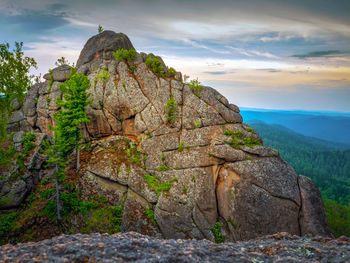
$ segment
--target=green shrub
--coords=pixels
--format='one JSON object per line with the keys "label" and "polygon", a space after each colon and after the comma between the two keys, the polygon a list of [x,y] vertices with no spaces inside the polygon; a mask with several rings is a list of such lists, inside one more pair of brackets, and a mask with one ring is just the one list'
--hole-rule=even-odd
{"label": "green shrub", "polygon": [[110,76],[109,71],[108,73],[107,67],[104,67],[101,72],[102,73],[96,74],[96,77],[94,81],[94,90],[96,90],[97,81],[100,80],[104,83],[102,84],[105,85],[108,80]]}
{"label": "green shrub", "polygon": [[223,243],[224,241],[224,236],[221,231],[221,224],[220,222],[216,222],[214,226],[211,229],[212,232],[214,236],[216,244],[217,243]]}
{"label": "green shrub", "polygon": [[161,159],[164,161],[166,158],[165,154],[163,152],[161,155]]}
{"label": "green shrub", "polygon": [[147,157],[147,155],[142,156],[142,154],[139,150],[138,152],[136,145],[132,144],[131,147],[126,150],[126,153],[129,158],[130,161],[139,164],[137,165],[141,165],[143,159],[145,160]]}
{"label": "green shrub", "polygon": [[171,68],[168,69],[168,71],[167,75],[170,76],[175,76],[177,72],[176,71],[175,69],[171,67]]}
{"label": "green shrub", "polygon": [[89,216],[86,220],[86,226],[83,230],[82,233],[102,232],[112,234],[120,232],[120,228],[122,220],[123,212],[123,205],[118,206],[114,206],[102,207],[95,209],[91,211]]}
{"label": "green shrub", "polygon": [[136,58],[136,51],[133,49],[126,50],[124,49],[119,49],[113,53],[113,55],[116,60],[129,61],[134,61]]}
{"label": "green shrub", "polygon": [[34,149],[36,145],[35,146],[34,140],[35,142],[36,137],[34,133],[35,132],[26,132],[28,133],[24,133],[21,141],[23,148],[23,152],[25,156],[33,149]]}
{"label": "green shrub", "polygon": [[228,143],[231,147],[235,148],[239,148],[241,142],[246,146],[251,147],[251,148],[258,145],[261,145],[261,143],[259,139],[253,137],[253,133],[251,133],[249,137],[245,137],[243,134],[241,129],[237,130],[237,129],[234,131],[226,130],[224,131],[224,135],[232,137],[231,138],[231,139]]}
{"label": "green shrub", "polygon": [[[5,237],[5,234],[9,232],[14,228],[15,222],[19,215],[19,212],[13,212],[11,213],[7,213],[0,215],[0,237]],[[0,239],[0,245],[3,245],[4,240]]]}
{"label": "green shrub", "polygon": [[195,80],[191,80],[189,84],[188,82],[187,84],[192,90],[194,94],[198,97],[200,97],[200,92],[203,87],[199,81],[198,82],[198,78]]}
{"label": "green shrub", "polygon": [[249,126],[246,130],[249,132],[253,132],[253,128]]}
{"label": "green shrub", "polygon": [[200,120],[199,120],[193,124],[198,128],[202,127],[201,126]]}
{"label": "green shrub", "polygon": [[177,151],[180,152],[184,150],[185,148],[184,143],[182,142],[180,142],[179,147],[178,145]]}
{"label": "green shrub", "polygon": [[166,171],[171,169],[167,166],[165,165],[161,165],[158,167],[158,171]]}
{"label": "green shrub", "polygon": [[12,144],[9,149],[5,149],[0,147],[0,166],[8,166],[11,162],[12,158],[14,157],[16,152],[14,147]]}
{"label": "green shrub", "polygon": [[146,65],[152,69],[152,71],[160,76],[164,77],[166,75],[161,62],[159,58],[156,57],[152,59],[149,55],[145,62]]}
{"label": "green shrub", "polygon": [[234,228],[236,228],[236,223],[235,225],[234,221],[229,218],[227,218],[226,221],[227,222]]}
{"label": "green shrub", "polygon": [[133,65],[129,67],[129,71],[134,72],[136,70],[136,66]]}
{"label": "green shrub", "polygon": [[150,174],[146,174],[145,177],[144,177],[148,185],[156,192],[158,196],[164,191],[169,191],[172,186],[173,181],[174,182],[177,182],[177,178],[175,177],[169,181],[167,182],[162,182],[155,177]]}
{"label": "green shrub", "polygon": [[155,219],[154,218],[154,210],[150,209],[147,209],[143,212],[151,222],[153,225],[157,226],[157,223]]}
{"label": "green shrub", "polygon": [[169,100],[168,100],[166,105],[165,108],[167,111],[167,116],[168,114],[167,121],[170,123],[174,123],[176,118],[176,114],[175,116],[176,110],[176,105],[175,100],[173,95],[171,95]]}

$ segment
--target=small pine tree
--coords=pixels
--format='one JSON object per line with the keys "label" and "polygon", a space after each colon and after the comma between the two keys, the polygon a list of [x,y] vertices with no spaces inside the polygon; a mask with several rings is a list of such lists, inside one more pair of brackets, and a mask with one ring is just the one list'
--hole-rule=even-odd
{"label": "small pine tree", "polygon": [[75,148],[76,154],[76,168],[78,171],[80,167],[79,158],[79,147],[81,138],[80,131],[80,124],[89,122],[89,119],[85,112],[85,109],[89,102],[89,96],[91,95],[86,92],[90,85],[90,81],[85,75],[76,73],[72,67],[72,70],[69,79],[60,86],[60,90],[62,93],[63,99],[56,99],[56,105],[62,108],[57,112],[54,115],[56,126],[50,128],[54,131],[54,137],[51,145],[47,140],[43,144],[45,150],[42,152],[49,157],[47,161],[47,166],[54,169],[50,179],[54,179],[55,195],[55,201],[50,201],[52,205],[49,205],[50,208],[55,208],[55,214],[59,223],[62,219],[62,215],[64,207],[62,200],[62,196],[64,190],[62,184],[65,178],[64,171],[67,165],[67,157]]}
{"label": "small pine tree", "polygon": [[98,33],[100,34],[105,30],[103,28],[99,23],[98,28]]}
{"label": "small pine tree", "polygon": [[43,148],[44,148],[43,152],[48,158],[46,162],[47,163],[46,168],[53,168],[50,178],[54,180],[55,195],[55,201],[53,201],[55,208],[55,212],[58,222],[61,222],[62,218],[62,214],[63,206],[61,201],[61,197],[62,183],[64,180],[64,170],[66,166],[65,157],[64,155],[66,147],[66,143],[61,134],[60,134],[58,129],[56,129],[52,145],[48,140],[43,141]]}
{"label": "small pine tree", "polygon": [[56,66],[61,66],[67,64],[65,65],[69,65],[69,64],[68,60],[64,57],[62,57],[58,59],[55,63]]}
{"label": "small pine tree", "polygon": [[90,80],[83,74],[79,74],[72,70],[70,78],[60,86],[60,90],[62,93],[63,99],[58,99],[55,104],[63,109],[54,115],[57,125],[54,129],[62,136],[66,143],[65,155],[74,148],[76,152],[76,166],[77,172],[80,168],[79,155],[79,149],[81,138],[80,132],[81,124],[89,122],[89,118],[84,110],[89,103],[89,98],[90,94],[86,92],[90,87]]}

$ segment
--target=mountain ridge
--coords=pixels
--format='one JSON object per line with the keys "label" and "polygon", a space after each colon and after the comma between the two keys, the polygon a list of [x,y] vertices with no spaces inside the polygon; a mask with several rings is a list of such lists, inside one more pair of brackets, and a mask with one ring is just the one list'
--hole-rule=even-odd
{"label": "mountain ridge", "polygon": [[[0,209],[20,209],[14,214],[5,214],[6,220],[12,220],[13,230],[6,236],[7,240],[15,238],[23,242],[52,236],[58,233],[77,232],[106,232],[110,233],[134,231],[156,237],[176,239],[208,239],[216,242],[245,240],[282,231],[297,235],[315,235],[332,236],[327,225],[325,211],[319,190],[309,178],[297,175],[291,166],[280,157],[278,151],[263,145],[261,139],[251,127],[243,123],[239,108],[231,103],[215,89],[202,85],[198,80],[184,81],[180,72],[166,66],[159,56],[135,51],[128,37],[123,34],[106,31],[90,38],[82,49],[76,73],[90,84],[86,92],[90,94],[91,102],[84,110],[91,120],[79,129],[85,140],[82,149],[66,158],[80,163],[79,170],[72,163],[66,168],[64,179],[52,181],[55,166],[45,169],[47,158],[41,151],[45,145],[44,140],[53,136],[51,126],[55,126],[57,113],[64,111],[56,101],[63,98],[65,90],[59,88],[70,76],[70,68],[66,65],[59,66],[44,76],[45,81],[34,85],[29,91],[24,102],[9,120],[8,131],[14,133],[11,144],[20,155],[30,139],[31,151],[23,156],[24,162],[20,168],[15,161],[10,168],[21,173],[17,176],[11,176],[7,169],[1,170]],[[58,207],[57,200],[62,201],[66,219],[63,225],[51,224]]]}

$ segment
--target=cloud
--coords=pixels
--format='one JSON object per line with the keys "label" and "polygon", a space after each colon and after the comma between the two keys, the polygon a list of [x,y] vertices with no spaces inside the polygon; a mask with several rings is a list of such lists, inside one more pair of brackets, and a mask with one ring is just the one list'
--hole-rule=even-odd
{"label": "cloud", "polygon": [[298,54],[290,56],[293,57],[301,59],[313,58],[324,57],[338,57],[350,55],[350,51],[331,50],[327,50],[325,51],[317,51],[309,52],[305,54]]}
{"label": "cloud", "polygon": [[217,75],[224,75],[228,73],[229,72],[223,71],[204,71],[206,72],[202,72],[206,74]]}
{"label": "cloud", "polygon": [[281,72],[281,70],[276,69],[272,68],[268,68],[266,69],[256,69],[259,71],[263,71],[273,73]]}
{"label": "cloud", "polygon": [[274,59],[278,59],[279,57],[272,54],[268,52],[262,52],[255,50],[249,50],[241,48],[237,48],[230,46],[225,46],[228,48],[234,51],[246,56],[251,57],[255,55],[256,56],[264,57]]}
{"label": "cloud", "polygon": [[197,48],[200,48],[208,50],[214,53],[223,54],[230,54],[230,52],[226,50],[218,50],[214,48],[212,48],[206,45],[200,44],[194,41],[187,39],[186,39],[181,40],[185,43]]}

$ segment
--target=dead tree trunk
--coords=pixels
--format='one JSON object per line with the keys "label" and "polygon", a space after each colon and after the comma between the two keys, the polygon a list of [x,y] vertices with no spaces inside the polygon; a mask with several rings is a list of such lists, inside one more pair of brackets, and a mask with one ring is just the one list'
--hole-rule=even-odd
{"label": "dead tree trunk", "polygon": [[76,137],[76,143],[77,141],[76,148],[76,171],[78,172],[80,169],[80,158],[79,143],[79,134],[77,134]]}
{"label": "dead tree trunk", "polygon": [[56,192],[55,195],[56,203],[56,207],[57,221],[60,222],[61,222],[62,218],[61,217],[61,213],[62,207],[60,199],[60,186],[57,173],[58,171],[58,166],[56,163],[55,168],[55,174],[54,172],[55,180],[55,188]]}

